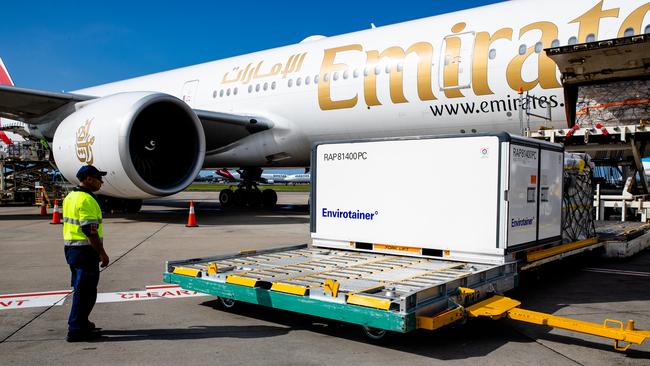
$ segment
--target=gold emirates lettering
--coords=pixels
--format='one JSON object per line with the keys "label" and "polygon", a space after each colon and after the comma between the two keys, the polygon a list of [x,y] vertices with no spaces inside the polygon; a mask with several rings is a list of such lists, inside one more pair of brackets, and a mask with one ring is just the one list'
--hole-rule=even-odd
{"label": "gold emirates lettering", "polygon": [[95,140],[95,137],[90,135],[90,129],[93,119],[89,119],[77,130],[76,137],[76,154],[77,158],[80,162],[85,164],[92,165],[94,161],[92,146]]}
{"label": "gold emirates lettering", "polygon": [[[337,55],[349,52],[363,52],[366,58],[363,88],[364,92],[364,100],[367,106],[382,105],[377,96],[377,77],[375,69],[383,59],[388,59],[392,61],[389,67],[389,86],[391,102],[396,104],[408,102],[403,92],[403,69],[393,65],[402,65],[409,54],[416,54],[419,59],[417,69],[417,87],[419,100],[436,100],[431,79],[433,55],[433,45],[428,42],[416,42],[405,49],[399,46],[391,46],[382,51],[376,50],[364,50],[360,43],[325,49],[320,71],[320,82],[318,86],[318,100],[321,110],[330,110],[352,108],[358,104],[358,93],[347,99],[336,100],[332,98],[330,78],[324,76],[348,69],[349,65],[336,61]],[[550,89],[562,87],[556,75],[556,64],[542,52],[536,53],[532,45],[523,54],[515,56],[507,65],[505,77],[509,87],[516,92],[520,89],[527,91],[539,86],[543,89]],[[489,50],[492,44],[500,40],[512,41],[513,28],[503,28],[491,33],[479,31],[475,32],[473,53],[471,63],[471,88],[475,95],[487,95],[494,94],[488,83]],[[593,34],[597,40],[601,18],[619,18],[619,8],[604,9],[602,0],[586,12],[570,22],[579,24],[578,41],[585,42],[588,35]],[[549,48],[554,40],[558,39],[558,26],[550,21],[539,21],[523,26],[519,32],[519,41],[529,32],[541,33],[539,40],[544,48]],[[458,89],[452,89],[459,84],[460,71],[459,62],[451,62],[444,66],[441,82],[446,98],[457,98],[465,96]],[[627,28],[632,28],[635,34],[640,34],[643,20],[650,10],[650,3],[646,3],[630,13],[622,23],[618,32],[620,38]],[[446,37],[445,56],[460,60],[461,38],[454,36]],[[524,64],[529,57],[537,57],[537,74],[535,79],[525,80],[523,74]],[[463,31],[467,26],[463,21],[451,27],[452,34]]]}

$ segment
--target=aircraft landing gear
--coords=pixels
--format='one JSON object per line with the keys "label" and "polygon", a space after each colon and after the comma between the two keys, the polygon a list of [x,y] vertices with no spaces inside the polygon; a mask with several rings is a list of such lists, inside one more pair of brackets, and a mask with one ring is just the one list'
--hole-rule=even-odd
{"label": "aircraft landing gear", "polygon": [[268,209],[275,207],[277,200],[277,193],[272,189],[260,190],[257,182],[261,180],[262,169],[256,168],[244,168],[241,174],[242,182],[238,184],[237,189],[225,189],[220,192],[219,199],[221,206],[225,208],[232,207],[257,208],[261,206]]}

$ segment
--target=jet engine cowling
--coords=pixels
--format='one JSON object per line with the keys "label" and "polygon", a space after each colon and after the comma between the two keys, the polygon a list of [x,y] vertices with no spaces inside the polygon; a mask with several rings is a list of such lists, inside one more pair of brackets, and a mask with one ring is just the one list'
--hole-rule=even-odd
{"label": "jet engine cowling", "polygon": [[188,186],[200,172],[205,156],[205,136],[200,120],[186,103],[170,95],[152,92],[128,92],[108,96],[77,104],[77,110],[62,121],[55,131],[52,147],[56,164],[63,175],[70,182],[77,183],[76,173],[81,166],[89,164],[108,172],[100,193],[109,196],[136,199],[170,195],[179,192]]}

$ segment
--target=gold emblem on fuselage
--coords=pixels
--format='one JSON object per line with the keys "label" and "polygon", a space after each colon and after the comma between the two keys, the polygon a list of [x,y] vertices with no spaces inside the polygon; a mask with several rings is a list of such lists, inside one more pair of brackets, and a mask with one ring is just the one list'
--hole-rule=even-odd
{"label": "gold emblem on fuselage", "polygon": [[76,154],[77,158],[81,163],[85,163],[89,165],[92,165],[94,161],[92,146],[95,140],[95,136],[90,136],[90,129],[93,119],[89,119],[77,130],[76,137]]}

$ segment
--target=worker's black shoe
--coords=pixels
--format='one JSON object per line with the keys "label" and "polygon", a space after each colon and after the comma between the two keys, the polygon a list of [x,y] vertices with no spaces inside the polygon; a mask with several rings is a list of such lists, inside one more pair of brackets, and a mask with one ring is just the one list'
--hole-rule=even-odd
{"label": "worker's black shoe", "polygon": [[95,323],[89,321],[86,329],[87,331],[92,332],[100,331],[103,328],[100,328],[96,327]]}
{"label": "worker's black shoe", "polygon": [[96,330],[80,332],[68,332],[66,339],[66,341],[72,343],[77,342],[81,342],[97,340],[103,338],[101,333],[97,328]]}

